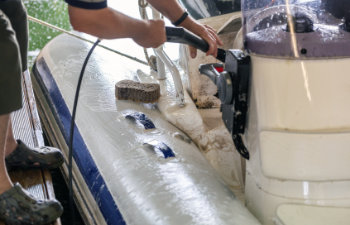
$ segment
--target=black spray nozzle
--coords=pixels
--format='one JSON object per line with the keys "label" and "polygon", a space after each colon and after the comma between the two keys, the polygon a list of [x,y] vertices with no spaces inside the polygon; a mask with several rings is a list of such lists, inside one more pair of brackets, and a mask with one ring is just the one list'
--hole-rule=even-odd
{"label": "black spray nozzle", "polygon": [[[166,30],[167,42],[178,43],[187,44],[200,50],[204,52],[208,52],[209,46],[207,42],[196,35],[188,31],[183,28],[173,27],[166,27]],[[218,48],[218,53],[216,58],[221,61],[225,62],[226,55],[226,51],[222,49]]]}

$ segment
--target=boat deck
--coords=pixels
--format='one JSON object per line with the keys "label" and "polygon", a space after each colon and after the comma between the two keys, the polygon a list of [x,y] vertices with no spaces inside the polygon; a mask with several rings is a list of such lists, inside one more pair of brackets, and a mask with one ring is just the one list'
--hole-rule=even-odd
{"label": "boat deck", "polygon": [[[12,114],[13,129],[15,138],[23,140],[28,146],[40,146],[44,145],[43,135],[37,110],[29,72],[27,71],[24,73],[22,87],[23,85],[23,106],[21,110],[19,110]],[[26,171],[18,170],[10,172],[10,176],[13,182],[18,182],[30,193],[38,199],[54,199],[55,197],[51,175],[48,170],[35,169]],[[61,225],[60,218],[53,225]],[[4,225],[4,223],[0,221],[0,225]]]}

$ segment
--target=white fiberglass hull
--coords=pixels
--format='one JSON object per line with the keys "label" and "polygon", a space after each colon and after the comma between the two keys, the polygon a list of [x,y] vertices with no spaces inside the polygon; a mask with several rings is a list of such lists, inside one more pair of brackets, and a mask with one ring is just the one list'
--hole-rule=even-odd
{"label": "white fiberglass hull", "polygon": [[247,163],[245,194],[247,206],[262,223],[268,225],[281,224],[285,225],[304,224],[314,224],[321,225],[332,224],[343,225],[350,224],[350,132],[349,105],[344,103],[350,98],[349,58],[294,60],[268,58],[252,54],[252,80],[248,129],[245,136],[247,145],[252,157]]}
{"label": "white fiberglass hull", "polygon": [[[156,104],[145,104],[128,101],[116,101],[114,93],[114,86],[117,81],[124,79],[134,79],[137,69],[148,69],[140,64],[100,48],[96,48],[87,67],[82,84],[75,123],[76,129],[74,139],[74,177],[76,181],[76,194],[87,219],[92,224],[201,224],[232,224],[242,225],[259,224],[258,222],[222,181],[195,145],[178,129],[170,124],[159,111]],[[67,35],[59,35],[43,49],[36,62],[33,81],[45,127],[49,129],[50,139],[60,147],[67,157],[67,143],[74,95],[81,67],[91,45]],[[143,113],[153,122],[155,129],[146,129],[141,125],[125,118],[126,115],[134,112]],[[168,148],[162,150],[164,143]],[[158,82],[150,77],[150,81]]]}

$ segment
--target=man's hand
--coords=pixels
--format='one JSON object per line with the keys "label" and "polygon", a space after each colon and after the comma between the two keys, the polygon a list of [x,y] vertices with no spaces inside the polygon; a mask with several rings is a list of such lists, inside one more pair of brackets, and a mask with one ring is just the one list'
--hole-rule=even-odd
{"label": "man's hand", "polygon": [[[207,41],[209,45],[209,50],[207,51],[207,55],[212,55],[216,57],[217,55],[217,45],[224,45],[220,39],[217,35],[215,31],[210,27],[199,23],[189,16],[182,22],[179,26],[183,27],[197,35]],[[171,21],[176,21],[184,14],[184,10],[177,0],[148,0],[149,3],[166,17]],[[196,57],[196,49],[190,47],[191,57]]]}
{"label": "man's hand", "polygon": [[143,47],[148,48],[156,48],[163,44],[166,40],[165,25],[163,20],[145,20],[144,23],[145,23],[144,28],[133,37],[132,38],[135,42]]}
{"label": "man's hand", "polygon": [[[218,46],[222,46],[224,44],[218,36],[215,30],[211,27],[207,25],[203,25],[198,23],[193,23],[195,24],[186,29],[188,29],[197,35],[205,40],[209,45],[209,49],[206,53],[207,57],[209,55],[213,55],[215,58],[217,55],[217,50]],[[197,54],[197,49],[194,48],[190,46],[190,54],[192,58],[195,58]]]}

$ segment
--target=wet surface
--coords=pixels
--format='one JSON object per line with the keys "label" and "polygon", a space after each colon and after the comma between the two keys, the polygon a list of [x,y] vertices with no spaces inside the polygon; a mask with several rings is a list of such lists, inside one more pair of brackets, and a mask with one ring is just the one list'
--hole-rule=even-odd
{"label": "wet surface", "polygon": [[[97,47],[88,65],[83,82],[77,112],[76,123],[92,158],[97,166],[93,168],[89,168],[87,172],[89,177],[97,169],[100,173],[99,177],[85,180],[90,187],[108,189],[119,207],[124,218],[128,224],[224,224],[243,224],[239,222],[232,212],[244,215],[245,224],[255,224],[255,220],[251,219],[247,210],[242,208],[241,204],[223,183],[194,144],[173,137],[180,131],[168,122],[154,105],[115,100],[114,86],[119,80],[128,79],[137,76],[137,68],[147,72],[149,68]],[[63,35],[56,39],[57,43],[45,50],[45,60],[53,75],[66,106],[62,106],[59,102],[54,102],[58,110],[62,107],[71,108],[75,86],[81,63],[91,45]],[[141,111],[151,119],[157,129],[146,130],[141,129],[126,119],[124,113],[128,110]],[[47,80],[44,82],[50,93],[59,91]],[[171,90],[163,90],[165,95],[170,91],[168,98],[170,104],[176,101]],[[86,161],[79,157],[75,157],[77,164],[84,167]],[[104,199],[97,196],[96,201],[102,205],[102,201],[111,201],[111,199]],[[152,147],[148,152],[143,143],[151,143]],[[100,186],[96,179],[104,179],[104,184]],[[164,88],[174,89],[170,82]],[[69,50],[64,53],[59,50],[64,48]],[[172,109],[178,108],[175,104]],[[163,82],[172,80],[168,79]]]}

